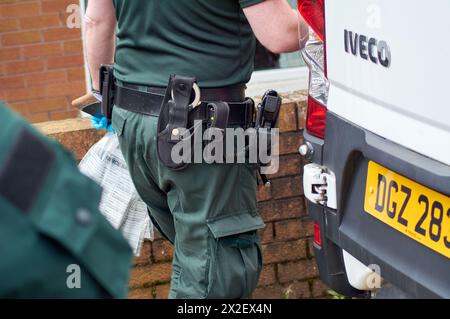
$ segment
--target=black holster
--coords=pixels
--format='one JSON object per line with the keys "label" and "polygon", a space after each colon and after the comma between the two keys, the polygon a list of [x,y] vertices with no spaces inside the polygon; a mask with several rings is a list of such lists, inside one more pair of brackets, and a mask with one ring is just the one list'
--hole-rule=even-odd
{"label": "black holster", "polygon": [[114,104],[115,85],[114,76],[114,65],[101,65],[100,70],[100,74],[99,78],[100,84],[100,93],[102,96],[101,108],[103,116],[110,120],[111,120],[112,116],[112,111]]}
{"label": "black holster", "polygon": [[[182,170],[192,161],[193,155],[192,151],[197,147],[203,148],[203,144],[194,146],[195,141],[194,136],[196,130],[202,129],[204,124],[208,126],[223,130],[227,127],[229,112],[229,107],[227,103],[223,102],[213,102],[206,105],[205,116],[200,122],[201,126],[191,120],[190,115],[194,108],[204,108],[206,104],[192,105],[193,96],[196,95],[193,88],[196,83],[196,78],[172,75],[169,80],[164,99],[162,103],[158,121],[157,147],[158,157],[162,164],[171,169],[176,170]],[[176,162],[173,157],[173,148],[179,143],[185,143],[189,144],[189,154],[183,154]],[[203,141],[196,141],[201,143]]]}

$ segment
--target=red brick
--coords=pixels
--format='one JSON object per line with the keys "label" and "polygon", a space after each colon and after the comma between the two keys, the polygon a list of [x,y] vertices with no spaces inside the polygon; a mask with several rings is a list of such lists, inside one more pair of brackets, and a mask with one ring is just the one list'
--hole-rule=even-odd
{"label": "red brick", "polygon": [[284,293],[283,298],[286,299],[301,299],[310,298],[310,287],[308,282],[295,282],[290,284],[284,289]]}
{"label": "red brick", "polygon": [[294,219],[290,220],[286,220],[277,222],[275,222],[275,237],[277,241],[282,241],[289,240],[298,239],[303,236],[301,236],[301,231],[302,225],[299,219]]}
{"label": "red brick", "polygon": [[265,265],[262,270],[260,276],[258,286],[265,286],[274,284],[276,282],[275,265]]}
{"label": "red brick", "polygon": [[20,48],[2,48],[0,51],[0,61],[11,61],[20,59]]}
{"label": "red brick", "polygon": [[40,6],[39,2],[30,2],[26,3],[16,3],[8,5],[4,5],[0,6],[0,17],[18,17],[35,16],[39,15],[40,11]]}
{"label": "red brick", "polygon": [[41,36],[40,32],[36,31],[24,31],[26,32],[21,32],[9,33],[2,35],[1,39],[1,43],[6,46],[20,45],[27,44],[36,43],[41,41]]}
{"label": "red brick", "polygon": [[271,198],[271,188],[264,185],[259,185],[258,188],[257,196],[257,200],[260,202],[270,200]]}
{"label": "red brick", "polygon": [[78,40],[74,40],[76,41],[68,41],[64,42],[63,49],[64,47],[64,53],[67,54],[77,54],[75,53],[82,54],[83,52],[83,48],[82,41]]}
{"label": "red brick", "polygon": [[12,102],[23,101],[32,99],[41,98],[45,97],[45,90],[42,90],[42,88],[20,88],[18,89],[11,89],[6,92],[6,99],[8,102]]}
{"label": "red brick", "polygon": [[16,31],[18,28],[18,24],[16,19],[0,19],[0,33],[11,31]]}
{"label": "red brick", "polygon": [[289,282],[295,280],[302,280],[306,279],[317,278],[319,274],[315,260],[305,259],[307,260],[296,261],[278,265],[278,278],[281,283]]}
{"label": "red brick", "polygon": [[297,107],[295,103],[287,103],[282,105],[279,118],[279,124],[280,132],[285,132],[296,131],[297,129]]}
{"label": "red brick", "polygon": [[46,44],[42,44],[27,46],[23,47],[24,57],[27,58],[41,57],[58,56],[62,54],[62,50],[61,45],[60,43],[44,43]]}
{"label": "red brick", "polygon": [[300,259],[306,257],[306,240],[295,240],[297,241],[283,242],[278,242],[265,245],[264,244],[262,248],[263,252],[263,260],[265,264],[277,263],[291,261]]}
{"label": "red brick", "polygon": [[[57,141],[72,152],[77,160],[81,160],[87,152],[92,146],[97,141],[101,139],[105,135],[105,131],[101,130],[98,131],[93,129],[78,131],[76,135],[73,134],[73,132],[67,132],[57,133],[48,135]],[[61,123],[56,123],[56,125],[61,125],[64,127],[66,126],[66,122]],[[52,124],[55,125],[55,123]]]}
{"label": "red brick", "polygon": [[156,284],[164,282],[169,282],[171,275],[171,263],[159,263],[157,264],[153,264],[143,267],[135,267],[132,271],[129,283],[129,287],[139,287]]}
{"label": "red brick", "polygon": [[10,103],[8,106],[14,111],[20,115],[24,117],[27,115],[28,115],[28,111],[27,104],[26,102],[17,102],[15,103]]}
{"label": "red brick", "polygon": [[68,69],[67,72],[68,81],[71,82],[76,81],[85,80],[85,73],[84,68],[78,67],[80,68],[76,68]]}
{"label": "red brick", "polygon": [[57,12],[62,13],[66,13],[66,10],[69,5],[78,3],[77,1],[69,0],[46,0],[42,1],[42,12],[47,13],[53,12],[53,13]]}
{"label": "red brick", "polygon": [[65,98],[60,97],[58,98],[48,98],[30,101],[27,102],[28,108],[28,110],[32,113],[40,113],[46,111],[52,111],[64,109],[66,107],[67,103]]}
{"label": "red brick", "polygon": [[53,41],[69,40],[76,39],[80,39],[81,41],[81,33],[80,29],[70,29],[66,27],[61,27],[63,28],[54,28],[43,31],[43,34],[44,40],[48,42]]}
{"label": "red brick", "polygon": [[286,198],[303,195],[303,184],[301,176],[296,176],[294,177],[289,177],[277,179],[272,179],[272,195],[274,199],[279,199]]}
{"label": "red brick", "polygon": [[5,66],[5,70],[6,74],[10,75],[15,74],[26,73],[42,71],[44,69],[44,65],[43,61],[35,60],[33,61],[27,61],[11,62],[6,64]]}
{"label": "red brick", "polygon": [[85,94],[86,90],[85,84],[83,80],[78,82],[64,83],[59,83],[51,84],[46,87],[46,95],[50,97],[54,97],[72,95],[81,96]]}
{"label": "red brick", "polygon": [[283,299],[285,289],[280,285],[271,285],[273,286],[269,286],[256,288],[251,297],[253,299]]}
{"label": "red brick", "polygon": [[83,55],[75,55],[71,56],[51,57],[47,60],[47,65],[48,69],[58,69],[62,68],[79,67],[83,67],[84,64],[84,60]]}
{"label": "red brick", "polygon": [[302,161],[300,155],[289,155],[287,156],[281,156],[280,158],[279,169],[277,173],[269,176],[273,179],[288,176],[295,176],[300,175],[300,174],[302,167]]}
{"label": "red brick", "polygon": [[24,77],[28,87],[46,86],[47,85],[51,83],[61,83],[66,82],[67,78],[66,72],[62,70],[60,71],[53,71],[28,75]]}
{"label": "red brick", "polygon": [[23,77],[21,76],[16,76],[14,77],[4,77],[0,78],[0,90],[11,89],[18,88],[22,88],[25,86],[25,82]]}
{"label": "red brick", "polygon": [[259,231],[261,240],[261,243],[265,244],[273,241],[274,236],[273,235],[274,230],[273,229],[273,223],[266,223],[266,227],[262,229]]}
{"label": "red brick", "polygon": [[28,121],[29,121],[32,123],[38,123],[45,122],[49,121],[49,114],[47,113],[39,113],[37,114],[32,114],[27,116]]}
{"label": "red brick", "polygon": [[152,243],[153,253],[153,257],[156,262],[165,261],[171,261],[173,255],[174,249],[173,245],[169,242],[165,240],[157,240],[159,241],[155,241]]}
{"label": "red brick", "polygon": [[259,203],[258,206],[259,211],[263,218],[267,222],[281,220],[300,217],[306,215],[305,203],[303,197],[297,197],[295,198],[285,199],[281,200]]}
{"label": "red brick", "polygon": [[318,280],[314,280],[312,284],[312,297],[314,298],[318,298],[327,296],[327,293],[329,289],[321,280],[317,279]]}
{"label": "red brick", "polygon": [[307,107],[307,100],[305,99],[297,104],[298,123],[299,129],[300,130],[301,130],[305,129],[306,125]]}
{"label": "red brick", "polygon": [[279,143],[279,155],[295,154],[299,155],[299,148],[303,143],[303,137],[301,133],[302,132],[293,132],[289,133],[284,133],[280,134]]}
{"label": "red brick", "polygon": [[301,225],[300,236],[303,237],[312,237],[314,234],[314,225],[313,221],[308,218],[308,219],[303,220],[301,221]]}
{"label": "red brick", "polygon": [[158,285],[154,287],[154,293],[155,299],[167,299],[169,295],[170,289],[170,284],[165,284],[163,285]]}
{"label": "red brick", "polygon": [[55,27],[60,25],[60,19],[59,15],[55,14],[51,15],[45,15],[30,17],[25,17],[20,19],[20,25],[21,29],[37,29],[44,28]]}
{"label": "red brick", "polygon": [[71,110],[69,111],[63,111],[51,112],[50,115],[50,120],[55,121],[73,118],[79,117],[80,115],[80,111],[78,110]]}
{"label": "red brick", "polygon": [[146,265],[150,263],[151,261],[152,246],[150,241],[146,240],[145,240],[142,247],[140,252],[140,256],[134,258],[133,264],[134,266],[139,265]]}
{"label": "red brick", "polygon": [[136,289],[129,290],[128,299],[151,299],[152,297],[152,288],[138,288]]}
{"label": "red brick", "polygon": [[307,240],[308,244],[307,254],[308,258],[313,258],[315,257],[314,246],[314,240],[311,238]]}

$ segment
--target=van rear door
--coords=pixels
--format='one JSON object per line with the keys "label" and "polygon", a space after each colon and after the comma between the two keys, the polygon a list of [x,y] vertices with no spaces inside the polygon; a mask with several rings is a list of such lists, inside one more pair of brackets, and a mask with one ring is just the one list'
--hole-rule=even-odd
{"label": "van rear door", "polygon": [[327,0],[325,4],[327,78],[330,82],[327,119],[322,161],[324,167],[335,174],[337,209],[325,207],[322,215],[316,214],[328,239],[366,265],[374,265],[380,269],[382,277],[413,297],[450,297],[450,103],[447,97],[450,87],[450,42],[447,35],[450,30],[450,0],[415,1],[405,0]]}
{"label": "van rear door", "polygon": [[330,87],[328,107],[330,111],[376,134],[443,163],[450,165],[450,71],[450,0],[411,1],[407,0],[342,0],[340,1],[326,1],[327,68]]}

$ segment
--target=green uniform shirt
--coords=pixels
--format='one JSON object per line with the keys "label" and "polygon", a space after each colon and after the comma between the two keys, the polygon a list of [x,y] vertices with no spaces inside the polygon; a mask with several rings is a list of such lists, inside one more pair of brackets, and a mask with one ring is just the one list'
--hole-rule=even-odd
{"label": "green uniform shirt", "polygon": [[152,86],[166,87],[170,74],[176,74],[196,77],[201,87],[220,87],[249,82],[254,65],[255,38],[242,9],[265,0],[118,0],[113,0],[116,10],[118,26],[115,75],[119,80],[130,83]]}

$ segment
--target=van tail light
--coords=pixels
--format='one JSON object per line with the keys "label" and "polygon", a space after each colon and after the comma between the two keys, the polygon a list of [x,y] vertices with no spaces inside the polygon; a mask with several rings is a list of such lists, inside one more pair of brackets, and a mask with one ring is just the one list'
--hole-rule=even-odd
{"label": "van tail light", "polygon": [[321,247],[322,246],[321,233],[321,229],[319,223],[315,222],[314,223],[314,242],[317,246]]}
{"label": "van tail light", "polygon": [[309,24],[311,31],[311,40],[308,41],[302,51],[303,58],[310,71],[309,88],[308,108],[306,126],[306,131],[313,136],[323,139],[325,138],[326,119],[329,87],[329,82],[327,78],[326,63],[326,44],[324,0],[298,0],[298,9],[304,20]]}
{"label": "van tail light", "polygon": [[305,20],[313,30],[320,39],[320,40],[325,41],[325,30],[324,7],[324,0],[298,0],[298,9]]}
{"label": "van tail light", "polygon": [[308,105],[306,125],[308,132],[312,135],[317,137],[324,138],[325,134],[326,124],[326,118],[327,108],[322,104],[310,96],[308,98]]}

